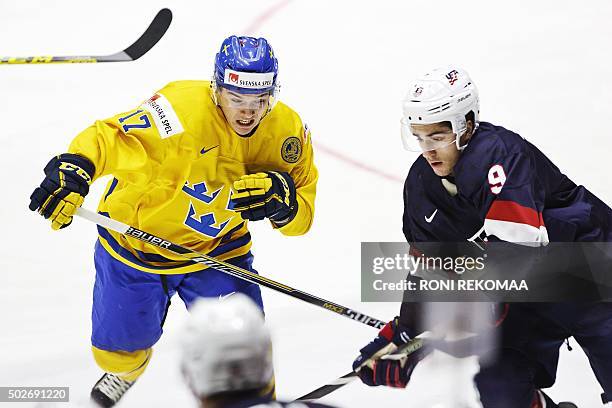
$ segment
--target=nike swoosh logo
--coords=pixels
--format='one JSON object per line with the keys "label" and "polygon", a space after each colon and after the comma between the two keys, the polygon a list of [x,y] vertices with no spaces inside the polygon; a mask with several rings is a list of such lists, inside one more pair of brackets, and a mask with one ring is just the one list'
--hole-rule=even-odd
{"label": "nike swoosh logo", "polygon": [[431,223],[436,214],[437,214],[438,210],[437,208],[431,215],[430,217],[425,216],[425,220],[427,223]]}
{"label": "nike swoosh logo", "polygon": [[235,291],[224,295],[220,295],[219,298],[220,302],[222,300],[224,300],[230,296],[236,293]]}
{"label": "nike swoosh logo", "polygon": [[213,149],[217,148],[220,145],[216,145],[216,146],[206,149],[205,147],[203,148],[202,149],[200,152],[202,155]]}

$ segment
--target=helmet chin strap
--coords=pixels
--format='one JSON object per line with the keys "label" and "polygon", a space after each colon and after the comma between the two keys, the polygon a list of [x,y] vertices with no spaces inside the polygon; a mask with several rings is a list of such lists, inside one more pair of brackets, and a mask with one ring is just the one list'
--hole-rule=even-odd
{"label": "helmet chin strap", "polygon": [[210,83],[211,92],[211,96],[215,105],[220,107],[219,102],[217,95],[218,89],[215,80],[214,76],[213,76]]}
{"label": "helmet chin strap", "polygon": [[456,141],[457,149],[461,152],[467,147],[468,143],[462,146],[460,145],[460,141],[461,137],[459,135],[457,138],[456,136]]}

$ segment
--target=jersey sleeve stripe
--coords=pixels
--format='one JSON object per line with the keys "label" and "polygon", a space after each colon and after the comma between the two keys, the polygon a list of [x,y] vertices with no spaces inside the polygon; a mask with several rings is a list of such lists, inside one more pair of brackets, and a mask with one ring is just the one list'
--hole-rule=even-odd
{"label": "jersey sleeve stripe", "polygon": [[545,245],[549,242],[547,230],[546,230],[545,226],[536,227],[527,224],[508,221],[504,221],[491,219],[485,219],[484,228],[487,236],[493,235],[503,241],[528,245],[533,244],[536,246]]}
{"label": "jersey sleeve stripe", "polygon": [[504,221],[528,225],[537,229],[544,226],[543,218],[541,213],[531,208],[523,206],[513,201],[501,200],[494,200],[485,218],[488,220]]}

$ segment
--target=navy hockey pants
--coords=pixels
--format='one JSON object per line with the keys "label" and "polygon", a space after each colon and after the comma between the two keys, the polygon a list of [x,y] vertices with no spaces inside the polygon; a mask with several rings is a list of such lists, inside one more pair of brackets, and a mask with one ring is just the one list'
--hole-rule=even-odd
{"label": "navy hockey pants", "polygon": [[[536,389],[551,387],[555,380],[560,347],[566,338],[573,337],[583,349],[588,358],[594,373],[604,392],[601,397],[606,401],[612,401],[612,303],[543,303],[539,304],[511,304],[507,318],[502,325],[502,343],[497,356],[493,363],[482,367],[475,380],[484,408],[529,408]],[[568,390],[567,400],[572,400],[572,392]]]}

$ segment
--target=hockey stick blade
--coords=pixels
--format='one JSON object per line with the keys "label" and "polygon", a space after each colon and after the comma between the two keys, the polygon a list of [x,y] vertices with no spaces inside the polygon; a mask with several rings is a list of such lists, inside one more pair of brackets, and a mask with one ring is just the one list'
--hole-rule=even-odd
{"label": "hockey stick blade", "polygon": [[[329,394],[346,385],[356,379],[358,376],[357,372],[352,371],[332,381],[327,384],[316,389],[296,399],[295,401],[313,401],[321,398]],[[422,348],[424,344],[424,340],[430,336],[430,332],[424,332],[401,347],[393,353],[388,356],[392,359],[397,359],[402,358]]]}
{"label": "hockey stick blade", "polygon": [[168,29],[172,20],[172,14],[170,10],[166,8],[159,11],[145,32],[143,33],[139,39],[123,51],[126,54],[133,60],[137,60],[155,46],[160,39],[161,39]]}
{"label": "hockey stick blade", "polygon": [[305,402],[317,400],[333,392],[356,379],[358,375],[353,371],[352,371],[332,381],[325,385],[320,387],[315,390],[296,399],[295,401],[301,401]]}
{"label": "hockey stick blade", "polygon": [[144,33],[131,45],[124,50],[114,54],[102,56],[39,56],[17,57],[10,56],[4,57],[0,57],[0,64],[38,64],[61,63],[91,63],[135,61],[152,49],[164,35],[170,26],[172,19],[172,14],[169,9],[165,8],[160,10]]}
{"label": "hockey stick blade", "polygon": [[81,208],[77,209],[77,215],[102,227],[139,240],[149,244],[162,248],[187,259],[207,266],[237,278],[264,286],[292,297],[333,312],[363,324],[376,328],[382,328],[386,323],[380,320],[352,310],[346,307],[285,285],[229,263],[179,245],[100,214]]}

